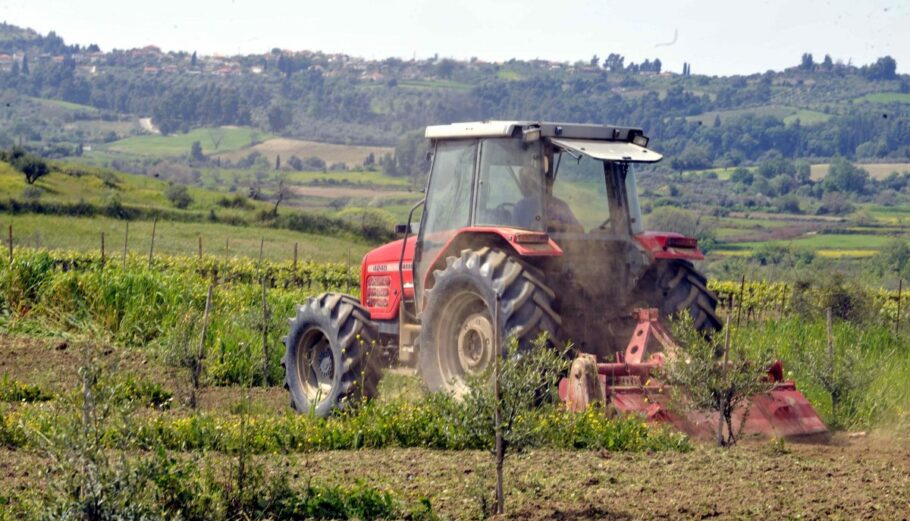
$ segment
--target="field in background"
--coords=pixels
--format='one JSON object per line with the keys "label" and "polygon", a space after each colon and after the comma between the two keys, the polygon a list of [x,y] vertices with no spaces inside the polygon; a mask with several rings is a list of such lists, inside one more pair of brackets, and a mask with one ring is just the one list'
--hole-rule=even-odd
{"label": "field in background", "polygon": [[222,127],[198,128],[184,134],[178,133],[164,136],[158,135],[143,135],[130,137],[107,144],[95,147],[99,150],[144,156],[171,156],[188,155],[193,142],[199,142],[205,155],[245,148],[271,138],[271,134],[258,130],[245,127],[226,126]]}
{"label": "field in background", "polygon": [[[361,258],[372,246],[334,237],[301,233],[290,230],[200,222],[181,222],[159,221],[156,226],[154,251],[162,254],[179,255],[196,255],[198,251],[198,239],[202,236],[204,253],[219,256],[258,258],[260,241],[264,239],[263,250],[264,258],[272,260],[291,260],[294,243],[298,243],[299,258],[322,262],[339,262],[359,265]],[[101,233],[105,234],[107,254],[118,259],[122,253],[126,231],[126,221],[103,217],[85,218],[38,215],[0,215],[0,225],[6,235],[7,226],[12,225],[14,232],[14,244],[29,247],[94,252],[101,251]],[[150,248],[153,223],[149,221],[130,221],[128,251],[147,255]]]}
{"label": "field in background", "polygon": [[258,152],[267,158],[270,164],[275,164],[276,156],[280,156],[284,162],[294,156],[301,158],[318,157],[330,165],[334,163],[345,163],[351,168],[356,168],[360,166],[369,154],[373,154],[377,162],[382,155],[393,153],[393,149],[388,147],[378,147],[334,144],[286,138],[271,138],[250,146],[235,147],[219,153],[215,156],[233,161],[241,159],[253,152]]}
{"label": "field in background", "polygon": [[[901,173],[906,172],[910,172],[910,163],[856,163],[856,166],[867,170],[872,178],[880,180],[884,179],[893,172]],[[811,179],[816,180],[823,179],[827,174],[830,164],[815,164],[811,166]]]}

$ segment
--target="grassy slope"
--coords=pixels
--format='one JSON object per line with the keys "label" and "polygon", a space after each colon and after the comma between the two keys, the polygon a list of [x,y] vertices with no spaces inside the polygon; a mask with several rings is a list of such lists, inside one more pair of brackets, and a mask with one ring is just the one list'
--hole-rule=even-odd
{"label": "grassy slope", "polygon": [[[223,255],[226,239],[230,239],[230,250],[233,254],[258,257],[260,237],[266,238],[264,253],[267,258],[281,259],[290,258],[294,242],[300,243],[300,257],[326,261],[351,259],[354,263],[371,247],[344,239],[254,226],[235,226],[206,222],[161,222],[157,225],[156,251],[193,254],[197,247],[197,236],[204,237],[206,251],[215,250]],[[77,177],[55,172],[37,181],[36,186],[45,191],[39,201],[47,203],[75,203],[81,201],[101,206],[105,205],[113,194],[117,194],[123,205],[175,211],[163,193],[167,183],[143,176],[121,173],[114,174],[118,181],[117,188],[108,188],[97,175],[88,174]],[[0,214],[0,223],[13,225],[17,244],[42,247],[86,250],[99,249],[101,232],[106,233],[109,249],[122,250],[125,221],[105,218],[82,218],[23,214],[14,216]],[[271,208],[271,204],[251,201],[252,209],[227,209],[217,205],[216,201],[229,194],[194,188],[189,188],[194,200],[186,212],[204,218],[212,208],[221,217],[239,217],[255,222],[255,214],[265,208]],[[27,186],[23,176],[5,163],[0,163],[0,199],[22,199],[22,192]],[[132,222],[130,226],[130,248],[147,249],[151,231],[151,222]],[[101,172],[87,168],[91,172]]]}
{"label": "grassy slope", "polygon": [[147,156],[176,156],[189,154],[192,143],[196,141],[200,142],[204,154],[210,154],[243,148],[270,138],[270,134],[255,129],[243,127],[196,128],[185,134],[176,134],[165,136],[150,135],[134,136],[108,144],[99,148],[110,151]]}
{"label": "grassy slope", "polygon": [[[224,256],[226,241],[228,241],[228,255],[257,258],[259,254],[260,240],[264,238],[263,257],[273,260],[290,260],[293,255],[293,244],[298,243],[299,258],[325,262],[345,262],[356,264],[371,247],[342,239],[271,228],[234,226],[216,223],[187,223],[159,221],[156,228],[155,251],[168,254],[196,255],[198,245],[198,237],[202,236],[204,252]],[[126,221],[101,217],[87,218],[38,215],[16,215],[0,214],[0,223],[5,231],[7,225],[12,225],[14,230],[14,244],[32,247],[86,251],[99,251],[101,233],[105,233],[107,254],[119,257],[123,249]],[[133,252],[148,253],[153,223],[149,221],[131,221],[129,225],[129,249]]]}
{"label": "grassy slope", "polygon": [[[871,177],[877,179],[884,179],[893,172],[910,172],[910,163],[857,163],[856,166],[863,168],[868,171]],[[827,174],[830,164],[816,164],[811,166],[811,178],[815,180],[824,178]]]}

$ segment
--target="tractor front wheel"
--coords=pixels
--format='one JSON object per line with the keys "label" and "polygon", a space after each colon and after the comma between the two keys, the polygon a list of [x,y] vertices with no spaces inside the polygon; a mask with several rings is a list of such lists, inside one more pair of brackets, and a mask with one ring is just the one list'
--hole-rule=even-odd
{"label": "tractor front wheel", "polygon": [[[448,257],[446,268],[433,272],[433,285],[427,292],[419,343],[420,347],[419,364],[420,373],[430,390],[451,392],[461,396],[465,391],[468,377],[479,375],[491,367],[494,357],[503,355],[508,338],[518,339],[520,351],[528,349],[541,333],[547,332],[551,341],[556,338],[561,321],[553,306],[555,292],[545,284],[540,271],[501,249],[484,247],[477,250],[465,249],[457,256]],[[496,353],[495,346],[494,310],[497,303],[497,294],[501,295],[499,317],[501,326],[502,352]]]}
{"label": "tractor front wheel", "polygon": [[342,409],[353,401],[374,396],[380,375],[378,366],[372,359],[372,347],[376,334],[368,313],[355,297],[334,293],[325,293],[298,306],[296,316],[290,320],[290,331],[285,340],[286,351],[281,363],[285,369],[285,388],[290,392],[291,406],[297,411],[325,418],[336,409]]}

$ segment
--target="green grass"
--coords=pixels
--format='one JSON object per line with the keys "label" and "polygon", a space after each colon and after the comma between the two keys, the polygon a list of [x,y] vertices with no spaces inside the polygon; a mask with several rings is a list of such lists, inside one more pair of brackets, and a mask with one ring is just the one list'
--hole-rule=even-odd
{"label": "green grass", "polygon": [[858,98],[854,101],[863,102],[867,102],[883,104],[898,103],[910,103],[910,93],[882,92],[877,93],[872,93]]}
{"label": "green grass", "polygon": [[[257,227],[241,227],[215,223],[188,223],[159,221],[156,229],[155,252],[173,255],[195,255],[198,247],[198,237],[203,237],[204,253],[223,255],[228,241],[228,256],[235,257],[258,258],[260,239],[264,238],[264,257],[273,260],[291,260],[295,241],[298,245],[299,258],[322,262],[345,262],[357,265],[370,246],[341,239],[297,232],[288,230]],[[119,258],[123,248],[126,222],[103,217],[85,218],[38,215],[0,215],[0,224],[4,229],[13,224],[15,245],[44,248],[83,251],[99,251],[101,232],[105,233],[107,254]],[[129,225],[129,252],[148,254],[151,239],[152,221],[131,221]]]}
{"label": "green grass", "polygon": [[187,133],[164,136],[148,135],[131,137],[114,142],[99,148],[117,152],[147,156],[169,156],[188,155],[193,142],[199,141],[205,154],[209,154],[239,149],[272,138],[270,134],[255,129],[243,127],[215,127],[194,129]]}
{"label": "green grass", "polygon": [[437,79],[435,80],[403,80],[398,83],[399,86],[406,87],[426,89],[442,89],[469,90],[473,87],[468,84],[447,80]]}
{"label": "green grass", "polygon": [[[76,169],[87,173],[85,175],[75,176],[56,171],[38,180],[34,186],[44,190],[39,200],[46,203],[76,203],[80,201],[99,206],[106,205],[112,196],[118,197],[123,205],[136,207],[174,210],[172,203],[165,197],[164,191],[168,183],[152,178],[133,174],[108,172],[117,180],[115,188],[107,186],[100,176],[105,171],[91,167],[75,166],[67,165],[62,168],[72,171]],[[251,218],[255,212],[271,206],[267,203],[252,202],[254,210],[226,209],[216,205],[217,201],[229,194],[194,187],[190,187],[189,192],[193,198],[191,205],[187,208],[188,212],[206,212],[213,207],[220,217],[245,215]],[[24,176],[5,163],[0,162],[0,199],[22,199],[23,190],[27,187]]]}
{"label": "green grass", "polygon": [[497,72],[497,77],[500,79],[510,81],[516,81],[524,79],[517,71],[509,70],[501,70]]}
{"label": "green grass", "polygon": [[97,108],[91,106],[79,104],[61,100],[44,98],[30,97],[28,99],[43,106],[57,108],[65,109],[69,111],[82,111],[94,113],[99,111]]}
{"label": "green grass", "polygon": [[792,107],[782,106],[770,105],[765,106],[740,109],[717,111],[711,111],[701,114],[687,117],[687,121],[699,121],[704,125],[713,125],[716,117],[719,117],[722,123],[732,118],[735,118],[747,114],[754,114],[760,116],[764,116],[769,115],[779,119],[783,119],[793,114],[798,113],[798,109]]}
{"label": "green grass", "polygon": [[295,183],[302,184],[310,184],[333,180],[339,182],[371,185],[407,189],[410,185],[410,180],[405,177],[394,177],[386,175],[380,171],[342,171],[340,172],[294,172],[287,174],[287,179]]}
{"label": "green grass", "polygon": [[798,119],[801,125],[811,125],[821,123],[828,121],[831,117],[829,114],[811,110],[803,109],[798,110],[798,111],[783,118],[784,123],[788,125],[794,124]]}
{"label": "green grass", "polygon": [[796,239],[781,241],[751,242],[745,242],[726,244],[722,248],[726,250],[753,250],[766,244],[788,246],[816,251],[827,250],[878,250],[894,238],[882,235],[860,234],[813,234]]}

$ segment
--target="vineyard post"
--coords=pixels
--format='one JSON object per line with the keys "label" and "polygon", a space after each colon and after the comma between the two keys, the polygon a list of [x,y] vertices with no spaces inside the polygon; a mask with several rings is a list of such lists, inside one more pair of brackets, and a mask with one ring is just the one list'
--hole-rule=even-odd
{"label": "vineyard post", "polygon": [[295,278],[296,276],[298,261],[298,243],[296,242],[294,243],[293,252],[293,262],[292,267],[294,274]]}
{"label": "vineyard post", "polygon": [[[729,382],[727,382],[728,367],[729,355],[731,346],[730,317],[729,314],[726,318],[724,343],[723,349],[722,381],[724,386],[729,386]],[[724,397],[724,393],[721,393],[718,411],[719,415],[718,420],[718,427],[717,436],[718,446],[725,446],[725,441],[723,431],[726,418],[725,410],[727,406]],[[732,431],[731,434],[731,440],[732,442]]]}
{"label": "vineyard post", "polygon": [[101,231],[101,267],[103,268],[105,265],[105,233]]}
{"label": "vineyard post", "polygon": [[262,342],[263,354],[262,377],[262,387],[269,387],[269,354],[268,343],[269,321],[269,311],[267,299],[267,280],[264,274],[261,278],[262,290]]}
{"label": "vineyard post", "polygon": [[744,292],[745,286],[745,275],[743,274],[741,278],[740,290],[739,294],[738,303],[737,301],[738,306],[736,316],[736,326],[739,327],[742,312]]}
{"label": "vineyard post", "polygon": [[902,285],[903,280],[901,278],[899,281],[899,286],[897,296],[897,313],[895,321],[895,334],[898,334],[900,329],[901,309]]}
{"label": "vineyard post", "polygon": [[123,244],[122,262],[124,267],[126,266],[127,252],[128,248],[129,226],[129,221],[126,222],[125,232],[124,245]]}
{"label": "vineyard post", "polygon": [[210,284],[208,289],[199,344],[196,356],[193,361],[192,374],[191,372],[192,382],[192,389],[190,401],[190,406],[195,410],[197,406],[197,394],[200,384],[202,369],[202,361],[205,356],[205,340],[209,323],[209,317],[212,305],[213,288],[213,284]]}
{"label": "vineyard post", "polygon": [[[836,367],[835,368],[836,362],[834,355],[834,346],[833,325],[832,310],[829,306],[826,310],[826,326],[828,367],[827,368],[827,377],[833,379]],[[832,399],[832,416],[837,419],[838,407],[838,398],[832,391],[831,395]]]}
{"label": "vineyard post", "polygon": [[495,493],[496,501],[495,514],[504,514],[503,469],[505,454],[505,446],[502,434],[502,407],[501,384],[501,335],[500,320],[501,294],[497,292],[496,297],[496,305],[494,309],[494,333],[493,337],[494,343],[494,419],[495,445],[496,482]]}
{"label": "vineyard post", "polygon": [[264,237],[261,237],[260,240],[259,254],[258,258],[257,267],[257,271],[261,270],[261,267],[263,259],[264,241]]}
{"label": "vineyard post", "polygon": [[152,230],[150,246],[149,253],[148,266],[151,270],[153,261],[154,247],[156,232],[158,218],[156,216],[153,222],[153,226]]}
{"label": "vineyard post", "polygon": [[11,265],[13,261],[13,227],[11,223],[8,228],[8,241],[9,261]]}
{"label": "vineyard post", "polygon": [[788,292],[788,286],[784,285],[779,304],[778,315],[779,320],[783,318],[784,311],[786,304],[786,296]]}
{"label": "vineyard post", "polygon": [[198,237],[198,259],[201,261],[203,257],[203,242],[202,237],[200,234]]}

